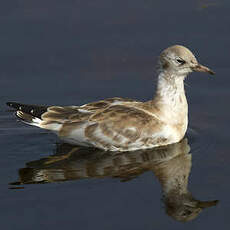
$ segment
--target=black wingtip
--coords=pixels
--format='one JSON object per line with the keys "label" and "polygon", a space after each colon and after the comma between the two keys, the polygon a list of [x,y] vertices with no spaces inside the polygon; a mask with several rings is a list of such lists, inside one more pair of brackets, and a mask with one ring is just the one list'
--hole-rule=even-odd
{"label": "black wingtip", "polygon": [[23,104],[15,102],[7,102],[6,105],[19,111],[21,111],[28,114],[33,115],[31,116],[41,118],[41,115],[47,111],[48,106],[43,106],[33,105]]}
{"label": "black wingtip", "polygon": [[6,105],[11,107],[13,103],[14,102],[6,102]]}
{"label": "black wingtip", "polygon": [[20,103],[12,102],[6,102],[6,105],[13,108],[17,109],[19,104]]}

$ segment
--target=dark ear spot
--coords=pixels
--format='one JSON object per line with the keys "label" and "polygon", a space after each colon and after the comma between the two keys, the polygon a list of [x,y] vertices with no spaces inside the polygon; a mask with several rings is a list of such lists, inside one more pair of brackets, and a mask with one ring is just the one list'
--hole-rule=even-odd
{"label": "dark ear spot", "polygon": [[167,69],[169,67],[169,63],[166,61],[165,60],[162,64],[163,69]]}

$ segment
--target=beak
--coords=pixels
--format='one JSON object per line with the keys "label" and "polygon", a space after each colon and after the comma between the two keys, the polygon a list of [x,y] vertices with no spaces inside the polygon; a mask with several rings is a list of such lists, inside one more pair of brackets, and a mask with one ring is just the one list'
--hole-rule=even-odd
{"label": "beak", "polygon": [[200,64],[195,65],[197,66],[192,67],[193,72],[194,71],[201,72],[206,72],[212,75],[216,74],[215,73],[207,67]]}
{"label": "beak", "polygon": [[198,201],[198,205],[197,206],[201,208],[206,208],[210,207],[215,206],[218,204],[219,200],[215,200],[211,201]]}

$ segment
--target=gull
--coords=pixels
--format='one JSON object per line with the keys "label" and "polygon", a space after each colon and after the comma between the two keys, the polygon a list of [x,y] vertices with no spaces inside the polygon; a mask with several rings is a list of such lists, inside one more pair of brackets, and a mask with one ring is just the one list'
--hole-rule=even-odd
{"label": "gull", "polygon": [[151,100],[144,102],[115,97],[86,104],[79,106],[45,106],[29,105],[13,102],[8,102],[7,105],[16,109],[16,116],[23,121],[28,124],[52,131],[55,133],[65,142],[76,145],[98,148],[107,151],[132,151],[140,149],[145,149],[177,143],[184,138],[188,125],[188,107],[184,87],[184,81],[187,75],[193,71],[204,72],[214,75],[214,72],[207,67],[199,64],[192,52],[186,47],[179,45],[175,45],[166,49],[160,54],[158,63],[159,69],[158,80],[155,95]]}

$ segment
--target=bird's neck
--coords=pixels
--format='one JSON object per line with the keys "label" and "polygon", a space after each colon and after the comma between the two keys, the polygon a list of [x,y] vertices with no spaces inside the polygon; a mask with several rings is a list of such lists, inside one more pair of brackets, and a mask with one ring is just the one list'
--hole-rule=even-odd
{"label": "bird's neck", "polygon": [[166,72],[161,72],[158,77],[158,80],[156,93],[155,98],[161,103],[170,105],[175,106],[181,101],[183,96],[185,95],[184,86],[184,78],[187,76],[176,76],[175,78],[174,74],[170,74]]}
{"label": "bird's neck", "polygon": [[[187,116],[188,108],[185,94],[184,85],[184,78],[187,76],[175,76],[166,72],[161,72],[158,78],[158,82],[155,96],[152,101],[155,108],[159,111],[159,115],[163,118],[167,119],[174,119],[175,123],[181,123],[183,119],[188,117]],[[184,122],[186,123],[186,121],[183,121]]]}

